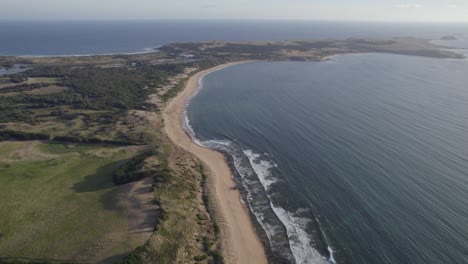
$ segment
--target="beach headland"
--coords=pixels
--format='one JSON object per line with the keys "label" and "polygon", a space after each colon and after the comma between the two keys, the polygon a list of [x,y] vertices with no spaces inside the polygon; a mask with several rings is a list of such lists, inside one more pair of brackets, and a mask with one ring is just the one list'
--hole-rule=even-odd
{"label": "beach headland", "polygon": [[218,219],[220,227],[222,249],[222,253],[226,263],[267,263],[267,259],[264,248],[255,231],[254,226],[250,219],[248,209],[241,203],[241,196],[239,192],[233,188],[236,184],[233,179],[233,175],[223,154],[201,146],[193,142],[184,129],[182,120],[184,111],[187,101],[197,91],[200,79],[207,74],[234,65],[247,62],[247,61],[224,64],[210,69],[199,72],[189,79],[184,90],[180,92],[177,96],[170,101],[164,110],[163,115],[165,126],[165,132],[174,144],[195,155],[206,167],[209,171],[209,175],[213,189],[210,193],[214,196],[216,213],[220,219]]}
{"label": "beach headland", "polygon": [[[15,163],[9,170],[24,169],[24,162],[30,162],[31,169],[36,169],[38,160],[53,157],[61,162],[45,166],[44,176],[50,176],[49,169],[58,171],[81,162],[89,162],[81,158],[92,158],[94,171],[112,175],[130,163],[132,168],[129,175],[153,175],[156,181],[147,197],[153,195],[158,206],[164,210],[150,239],[144,245],[129,247],[127,241],[122,248],[113,237],[116,233],[125,234],[127,227],[122,228],[117,224],[134,220],[122,218],[110,221],[114,215],[107,215],[107,206],[94,208],[101,201],[111,199],[97,199],[104,192],[85,176],[95,174],[88,170],[82,180],[93,185],[88,201],[79,205],[104,212],[100,222],[96,222],[95,214],[80,214],[84,221],[91,221],[90,231],[76,234],[67,231],[66,241],[60,233],[60,246],[69,245],[70,252],[54,247],[56,251],[50,251],[50,243],[39,243],[50,238],[48,231],[34,238],[38,243],[27,243],[28,237],[12,232],[0,234],[0,252],[10,242],[31,246],[34,252],[46,252],[41,257],[59,258],[74,261],[93,261],[114,253],[116,262],[119,258],[141,258],[143,263],[155,263],[164,258],[169,262],[188,263],[201,260],[210,263],[219,260],[218,250],[222,251],[226,263],[264,263],[268,260],[279,263],[293,263],[287,260],[278,259],[257,217],[242,204],[241,199],[249,191],[235,182],[236,171],[230,158],[192,142],[190,135],[183,130],[184,113],[187,103],[196,92],[201,78],[211,72],[246,61],[322,61],[341,54],[385,53],[435,58],[464,59],[464,55],[422,39],[408,38],[387,39],[359,39],[255,42],[227,42],[173,43],[161,47],[158,52],[132,55],[52,57],[20,57],[0,56],[0,103],[3,107],[0,116],[0,140],[42,138],[51,139],[49,143],[35,142],[53,150],[53,155],[22,142],[26,152],[11,148],[10,142],[0,147],[4,161]],[[44,230],[53,229],[56,220],[68,226],[66,215],[55,216],[53,221],[37,217],[30,226],[43,226]],[[157,148],[153,156],[139,163],[125,162],[138,156],[140,152],[131,150],[142,146]],[[15,220],[18,210],[3,213],[0,220],[15,224],[12,228],[27,230],[27,226]],[[31,257],[23,247],[9,247],[16,259]],[[111,149],[123,145],[128,147],[128,156],[111,156]],[[91,230],[103,231],[114,243],[102,243],[100,233]],[[46,196],[56,202],[76,202],[56,196]],[[9,181],[10,172],[6,169],[0,176]],[[115,246],[122,249],[118,256],[109,249]],[[278,247],[287,251],[290,245],[286,241]],[[16,192],[9,192],[12,202],[17,201]],[[132,188],[128,188],[125,197],[132,199]],[[17,190],[28,192],[22,181]],[[78,158],[62,163],[71,155]],[[320,251],[326,257],[327,253],[325,248]],[[220,65],[202,72],[196,71]],[[84,157],[72,153],[87,153]],[[130,181],[136,181],[139,177],[131,177]],[[106,187],[116,183],[106,182]],[[228,61],[238,62],[219,65]],[[211,198],[207,202],[206,193]],[[92,144],[92,150],[86,150]],[[81,177],[72,177],[78,181]]]}

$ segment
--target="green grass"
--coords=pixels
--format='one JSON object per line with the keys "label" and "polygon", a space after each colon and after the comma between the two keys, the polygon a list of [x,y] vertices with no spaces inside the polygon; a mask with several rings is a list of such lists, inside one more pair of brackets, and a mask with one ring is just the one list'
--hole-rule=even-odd
{"label": "green grass", "polygon": [[84,154],[93,150],[101,149],[105,147],[103,147],[90,145],[76,144],[67,144],[55,143],[51,143],[49,144],[41,144],[40,146],[40,150],[45,153],[54,154],[60,154],[75,153]]}
{"label": "green grass", "polygon": [[47,83],[54,84],[58,82],[57,78],[39,77],[33,77],[28,79],[25,83],[29,84],[40,83]]}
{"label": "green grass", "polygon": [[15,142],[4,142],[0,147],[0,157],[2,157],[10,153],[15,150],[16,146],[17,148],[17,143]]}
{"label": "green grass", "polygon": [[51,84],[55,84],[59,81],[58,80],[57,78],[37,77],[32,77],[34,78],[28,78],[30,79],[21,83],[14,83],[9,81],[9,78],[4,78],[0,79],[4,82],[1,85],[0,83],[0,88],[8,87],[12,87],[24,84],[35,84],[40,83]]}
{"label": "green grass", "polygon": [[[124,213],[115,208],[116,201],[115,196],[120,190],[112,184],[111,172],[122,160],[128,158],[127,154],[121,151],[111,152],[106,156],[92,154],[98,147],[84,146],[78,146],[72,147],[60,144],[42,144],[39,148],[49,153],[62,154],[57,158],[49,160],[20,162],[6,164],[0,162],[0,258],[22,258],[72,260],[99,260],[129,251],[127,228],[127,218]],[[7,144],[0,146],[0,159],[13,150]]]}
{"label": "green grass", "polygon": [[[160,222],[157,226],[155,236],[154,234],[144,248],[144,254],[140,253],[136,251],[132,254],[132,258],[144,256],[147,263],[191,263],[198,261],[204,261],[208,256],[203,248],[203,242],[200,236],[209,236],[214,242],[214,236],[211,230],[211,225],[207,220],[204,225],[199,225],[197,221],[199,217],[207,219],[204,215],[197,216],[198,209],[200,205],[196,195],[198,188],[196,187],[197,179],[199,180],[200,176],[191,172],[186,165],[182,164],[182,160],[175,161],[178,169],[166,168],[169,164],[169,156],[172,151],[169,145],[160,145],[158,159],[161,163],[162,173],[166,176],[164,181],[156,181],[154,191],[156,200],[161,206],[162,213]],[[128,260],[124,263],[139,263]]]}

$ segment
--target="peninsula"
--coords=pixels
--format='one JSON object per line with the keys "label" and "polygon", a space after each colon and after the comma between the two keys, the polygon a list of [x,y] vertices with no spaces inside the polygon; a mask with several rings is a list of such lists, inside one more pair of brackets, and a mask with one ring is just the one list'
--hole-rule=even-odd
{"label": "peninsula", "polygon": [[31,262],[174,263],[265,263],[274,257],[242,202],[240,193],[235,186],[230,169],[222,154],[194,144],[183,129],[181,117],[187,101],[196,89],[200,78],[207,73],[238,63],[255,60],[274,61],[323,61],[334,55],[375,52],[427,57],[460,59],[464,56],[417,38],[373,39],[354,39],[339,40],[302,40],[294,41],[173,43],[161,47],[158,52],[128,55],[105,55],[62,57],[0,57],[0,183],[1,205],[0,210],[0,262],[13,263]]}

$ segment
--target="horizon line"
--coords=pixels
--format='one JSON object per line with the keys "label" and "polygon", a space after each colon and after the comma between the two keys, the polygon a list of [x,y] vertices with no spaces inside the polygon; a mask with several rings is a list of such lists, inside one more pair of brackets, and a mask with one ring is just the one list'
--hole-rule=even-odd
{"label": "horizon line", "polygon": [[168,21],[204,21],[208,22],[210,21],[241,22],[301,22],[334,23],[383,23],[412,24],[468,24],[468,21],[437,21],[415,20],[351,20],[329,19],[305,19],[283,18],[35,18],[27,19],[5,18],[0,18],[0,22],[123,22]]}

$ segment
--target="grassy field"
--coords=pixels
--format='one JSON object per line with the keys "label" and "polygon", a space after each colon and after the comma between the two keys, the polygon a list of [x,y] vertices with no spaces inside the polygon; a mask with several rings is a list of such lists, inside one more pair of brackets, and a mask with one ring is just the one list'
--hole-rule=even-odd
{"label": "grassy field", "polygon": [[157,138],[154,128],[148,126],[148,120],[137,113],[142,111],[115,111],[107,110],[98,111],[75,109],[65,107],[61,108],[64,113],[63,117],[50,116],[50,113],[56,109],[54,108],[34,109],[35,113],[41,117],[35,118],[35,122],[13,122],[0,124],[0,129],[20,131],[37,132],[45,133],[52,136],[70,135],[80,137],[98,137],[102,139],[119,139],[140,142],[154,142]]}
{"label": "grassy field", "polygon": [[39,77],[35,77],[33,78],[29,78],[25,83],[31,84],[38,83],[43,83],[54,84],[58,82],[57,78]]}
{"label": "grassy field", "polygon": [[[31,59],[31,70],[0,79],[0,131],[39,133],[51,138],[63,136],[85,139],[94,144],[97,139],[123,143],[121,147],[98,145],[55,144],[36,141],[0,142],[0,263],[17,261],[60,262],[118,263],[123,258],[125,263],[220,263],[217,228],[207,209],[205,186],[198,160],[179,149],[170,147],[170,143],[163,133],[163,121],[159,112],[164,107],[163,98],[174,96],[187,76],[187,69],[203,69],[221,62],[191,62],[171,55],[169,64],[159,64],[158,60],[166,56],[163,52],[138,56],[109,56]],[[134,167],[124,173],[140,173],[151,177],[116,187],[112,179],[120,169],[130,164]],[[130,163],[138,154],[156,149],[154,155],[138,164]]]}
{"label": "grassy field", "polygon": [[58,79],[56,78],[40,77],[33,77],[35,78],[30,78],[27,80],[23,82],[19,83],[13,83],[9,81],[9,78],[0,78],[0,88],[12,87],[23,84],[38,84],[36,83],[54,84],[58,82]]}
{"label": "grassy field", "polygon": [[[20,258],[20,260],[41,259],[67,261],[99,261],[127,253],[139,245],[133,245],[127,231],[127,217],[123,211],[118,208],[116,198],[122,187],[114,187],[110,172],[136,152],[135,147],[120,148],[40,143],[36,142],[1,142],[0,150],[0,259]],[[29,153],[27,159],[19,157],[22,153]],[[29,150],[21,152],[21,148]]]}

